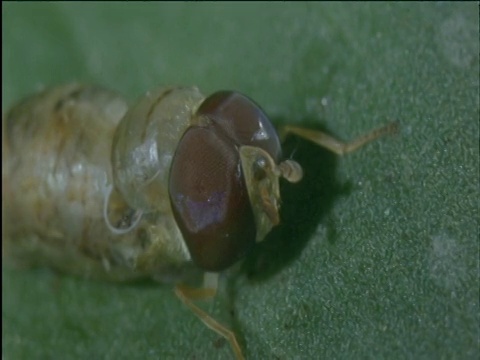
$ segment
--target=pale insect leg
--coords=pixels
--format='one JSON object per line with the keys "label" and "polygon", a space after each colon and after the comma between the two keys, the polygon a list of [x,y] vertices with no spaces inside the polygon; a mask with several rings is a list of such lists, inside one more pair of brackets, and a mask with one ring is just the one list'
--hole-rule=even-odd
{"label": "pale insect leg", "polygon": [[345,143],[323,132],[292,126],[285,126],[279,131],[284,135],[291,133],[313,142],[323,147],[336,154],[341,155],[352,152],[372,141],[384,135],[396,133],[398,130],[399,126],[398,122],[392,122],[373,130],[363,135],[358,137],[351,142]]}
{"label": "pale insect leg", "polygon": [[113,190],[113,186],[109,185],[106,190],[103,209],[103,217],[107,227],[113,234],[118,235],[122,235],[127,233],[134,229],[140,222],[144,211],[135,211],[135,217],[134,221],[132,221],[130,226],[126,228],[118,228],[113,226],[110,221],[108,214],[108,206],[111,194]]}
{"label": "pale insect leg", "polygon": [[216,321],[216,320],[192,302],[194,301],[210,299],[216,295],[218,284],[218,274],[210,273],[205,273],[204,278],[204,287],[200,288],[191,288],[187,286],[179,284],[175,286],[175,293],[180,300],[192,311],[196,314],[205,325],[223,337],[228,340],[235,354],[236,360],[244,360],[242,352],[235,335],[232,331]]}

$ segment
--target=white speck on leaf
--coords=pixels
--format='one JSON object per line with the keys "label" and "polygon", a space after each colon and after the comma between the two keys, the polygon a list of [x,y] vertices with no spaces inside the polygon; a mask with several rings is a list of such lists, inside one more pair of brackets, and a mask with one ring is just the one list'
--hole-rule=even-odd
{"label": "white speck on leaf", "polygon": [[445,234],[440,234],[431,237],[431,251],[429,261],[430,274],[433,280],[437,285],[451,290],[460,285],[466,276],[467,271],[465,261],[465,254],[462,248],[455,239]]}
{"label": "white speck on leaf", "polygon": [[474,64],[479,52],[478,31],[478,23],[476,27],[474,22],[469,21],[461,14],[454,14],[440,24],[437,34],[437,43],[441,52],[450,63],[459,67],[467,67]]}

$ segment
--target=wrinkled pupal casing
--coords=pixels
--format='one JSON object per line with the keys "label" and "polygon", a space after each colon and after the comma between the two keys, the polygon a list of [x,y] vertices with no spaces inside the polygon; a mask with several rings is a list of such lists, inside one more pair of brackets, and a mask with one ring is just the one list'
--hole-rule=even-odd
{"label": "wrinkled pupal casing", "polygon": [[[3,133],[2,191],[3,195],[3,248],[6,259],[22,265],[46,265],[62,271],[88,277],[103,278],[111,280],[127,280],[147,276],[168,278],[190,264],[190,257],[168,205],[168,195],[152,206],[151,198],[152,190],[162,197],[168,190],[168,174],[171,158],[179,137],[190,124],[191,114],[204,98],[196,88],[163,89],[149,93],[127,113],[127,105],[123,98],[112,92],[96,87],[73,84],[50,89],[34,95],[17,105],[2,119]],[[105,198],[111,185],[121,192],[128,205],[139,207],[145,212],[136,229],[122,235],[115,235],[110,232],[103,218]],[[107,211],[115,212],[125,208],[126,204],[111,197]],[[165,157],[155,157],[155,151]],[[155,127],[162,130],[151,131]],[[112,176],[112,157],[114,169]]]}

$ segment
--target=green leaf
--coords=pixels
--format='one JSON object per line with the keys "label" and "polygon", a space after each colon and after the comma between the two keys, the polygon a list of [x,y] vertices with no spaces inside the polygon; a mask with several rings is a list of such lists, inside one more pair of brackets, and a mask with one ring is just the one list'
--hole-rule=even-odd
{"label": "green leaf", "polygon": [[[236,330],[248,359],[443,358],[477,359],[479,355],[479,280],[478,276],[479,182],[479,75],[478,6],[474,3],[231,3],[2,3],[2,109],[41,87],[73,81],[93,82],[123,93],[133,100],[147,90],[162,84],[196,84],[206,93],[221,89],[235,89],[248,95],[261,104],[274,121],[327,129],[340,138],[350,139],[395,118],[402,123],[399,135],[382,139],[341,159],[291,136],[287,141],[285,155],[294,157],[305,167],[305,179],[297,185],[283,184],[283,222],[225,283],[224,295],[204,307]],[[204,325],[178,301],[168,285],[124,285],[84,281],[44,270],[2,270],[3,359],[232,359],[231,348]]]}

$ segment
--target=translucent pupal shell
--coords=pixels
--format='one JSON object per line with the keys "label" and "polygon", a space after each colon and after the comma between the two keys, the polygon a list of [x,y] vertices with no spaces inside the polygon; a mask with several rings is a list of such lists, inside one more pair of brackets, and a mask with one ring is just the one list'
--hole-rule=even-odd
{"label": "translucent pupal shell", "polygon": [[149,212],[157,211],[170,212],[170,206],[168,188],[168,182],[171,162],[178,144],[179,140],[188,127],[192,126],[192,115],[204,97],[196,87],[190,88],[166,88],[147,93],[128,112],[122,120],[116,132],[113,144],[112,159],[115,187],[122,193],[127,203],[133,208]]}
{"label": "translucent pupal shell", "polygon": [[[127,104],[119,95],[97,87],[72,84],[47,90],[26,99],[10,110],[2,120],[3,134],[2,149],[3,247],[5,259],[23,265],[44,265],[66,272],[88,277],[106,278],[112,280],[125,280],[148,276],[169,278],[189,264],[190,257],[169,207],[161,204],[169,201],[168,195],[156,206],[149,206],[149,198],[145,196],[146,182],[132,183],[129,179],[153,180],[157,190],[168,189],[168,172],[164,175],[158,168],[154,173],[144,162],[137,168],[122,172],[121,165],[117,173],[121,189],[110,194],[114,181],[112,171],[112,144],[116,135],[116,158],[122,164],[137,160],[150,160],[134,155],[130,159],[121,151],[140,138],[133,136],[146,129],[130,124],[131,118],[125,118],[125,125],[132,138],[121,139],[126,134],[116,128],[127,111]],[[164,89],[146,97],[129,113],[141,124],[155,123],[148,127],[147,142],[154,138],[161,140],[163,145],[156,147],[157,154],[148,153],[160,163],[164,149],[166,155],[178,140],[180,130],[169,127],[171,123],[163,118],[159,120],[156,115],[190,99],[190,92],[175,89],[172,106],[167,104],[169,99],[154,94],[164,94]],[[135,209],[136,204],[153,211],[144,215],[133,229],[121,235],[114,234],[106,224],[105,216],[114,217]],[[142,110],[145,102],[155,104]],[[163,163],[164,169],[169,169],[169,164]]]}

